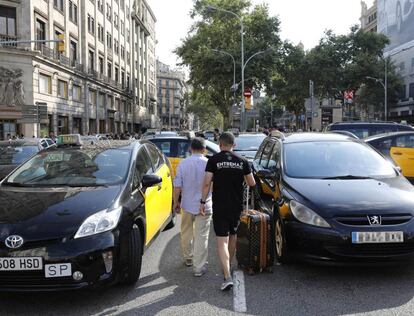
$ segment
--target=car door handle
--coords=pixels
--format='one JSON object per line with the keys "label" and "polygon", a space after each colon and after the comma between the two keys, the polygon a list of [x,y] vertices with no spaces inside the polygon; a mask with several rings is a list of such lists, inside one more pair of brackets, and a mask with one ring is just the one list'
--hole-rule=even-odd
{"label": "car door handle", "polygon": [[403,154],[399,152],[394,152],[391,154],[399,156]]}

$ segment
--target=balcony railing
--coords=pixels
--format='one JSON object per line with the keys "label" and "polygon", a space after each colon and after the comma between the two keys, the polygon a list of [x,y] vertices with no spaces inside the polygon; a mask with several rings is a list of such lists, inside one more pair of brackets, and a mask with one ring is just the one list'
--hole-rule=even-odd
{"label": "balcony railing", "polygon": [[[4,35],[0,34],[0,40],[1,42],[8,41],[17,41],[18,39],[18,37],[9,35]],[[17,44],[15,43],[12,43],[8,44],[0,44],[0,47],[17,47]]]}

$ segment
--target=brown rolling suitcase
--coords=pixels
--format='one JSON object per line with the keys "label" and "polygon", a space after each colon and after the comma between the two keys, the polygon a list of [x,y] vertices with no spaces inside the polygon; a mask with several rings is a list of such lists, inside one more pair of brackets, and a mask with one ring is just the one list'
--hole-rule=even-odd
{"label": "brown rolling suitcase", "polygon": [[245,210],[242,214],[240,224],[238,231],[237,248],[236,255],[240,269],[241,268],[250,274],[264,271],[271,272],[273,267],[274,257],[272,237],[271,219],[269,215],[255,210],[249,210],[247,205]]}

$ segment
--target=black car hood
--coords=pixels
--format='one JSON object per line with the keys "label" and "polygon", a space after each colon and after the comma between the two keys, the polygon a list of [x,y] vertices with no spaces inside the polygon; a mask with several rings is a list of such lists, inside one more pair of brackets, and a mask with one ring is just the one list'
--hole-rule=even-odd
{"label": "black car hood", "polygon": [[372,179],[352,180],[334,180],[302,179],[286,178],[285,180],[289,190],[295,196],[296,194],[300,195],[299,202],[303,203],[325,218],[330,218],[338,216],[356,215],[401,213],[405,213],[414,215],[414,187],[404,178],[401,176],[392,178],[377,180]]}
{"label": "black car hood", "polygon": [[0,165],[0,180],[2,180],[4,178],[19,165]]}
{"label": "black car hood", "polygon": [[59,238],[74,234],[85,219],[92,214],[110,207],[119,194],[121,186],[86,188],[19,188],[4,186],[0,188],[0,240],[4,240],[7,236],[14,234],[20,235],[26,240],[43,240]]}

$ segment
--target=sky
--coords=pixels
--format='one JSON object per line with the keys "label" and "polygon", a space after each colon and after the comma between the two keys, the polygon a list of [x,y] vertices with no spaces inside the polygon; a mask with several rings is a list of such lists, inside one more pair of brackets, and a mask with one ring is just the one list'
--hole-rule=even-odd
{"label": "sky", "polygon": [[[338,34],[343,34],[347,33],[352,25],[360,23],[361,5],[361,0],[270,0],[266,1],[260,0],[252,0],[253,4],[268,3],[271,15],[279,16],[281,23],[281,36],[282,40],[288,40],[296,44],[300,42],[304,43],[305,49],[309,49],[317,45],[325,30],[331,29]],[[177,57],[172,51],[180,45],[181,41],[187,34],[192,21],[189,15],[190,10],[193,4],[193,0],[147,0],[155,14],[157,19],[156,28],[156,36],[158,43],[156,49],[156,55],[161,61],[174,67],[178,61]],[[368,6],[372,5],[374,0],[366,0]]]}

